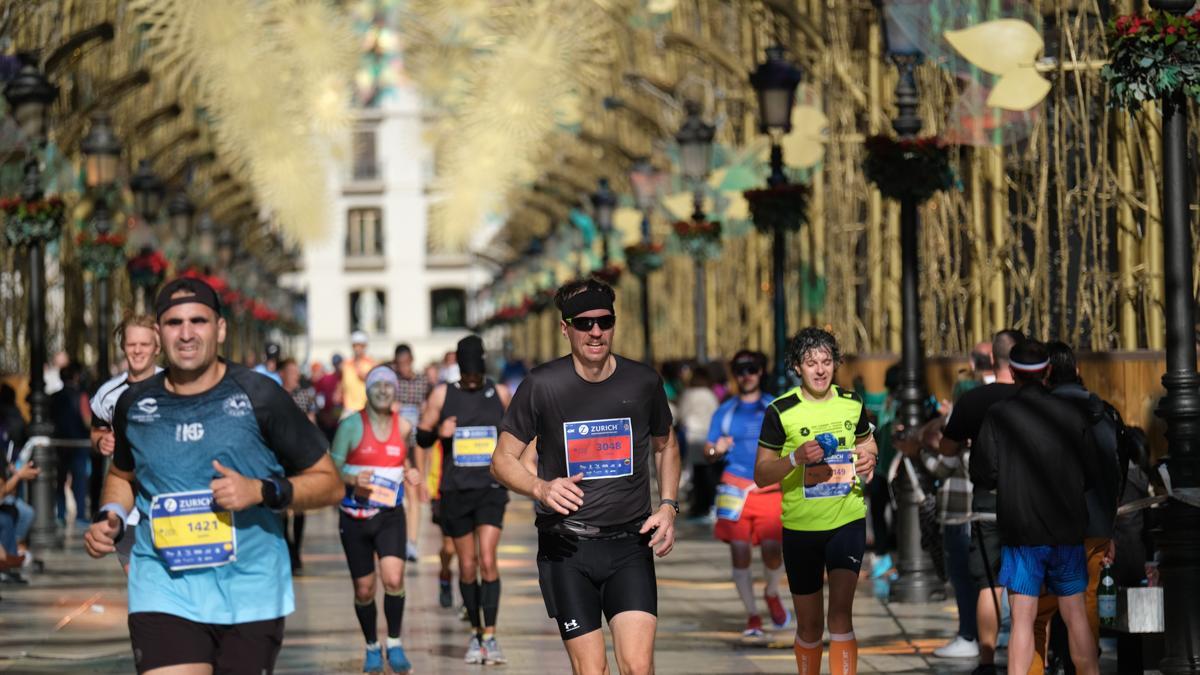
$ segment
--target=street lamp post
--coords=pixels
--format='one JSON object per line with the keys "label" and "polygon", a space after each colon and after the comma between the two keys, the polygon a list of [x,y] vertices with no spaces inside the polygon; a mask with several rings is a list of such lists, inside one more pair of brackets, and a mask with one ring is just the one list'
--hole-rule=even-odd
{"label": "street lamp post", "polygon": [[[137,170],[128,182],[134,197],[135,210],[140,220],[139,228],[140,236],[133,248],[135,255],[144,255],[152,253],[155,249],[159,239],[155,234],[155,227],[165,191],[165,187],[162,181],[154,172],[148,159],[141,159]],[[155,285],[152,281],[137,284],[136,290],[138,311],[142,311],[151,303]]]}
{"label": "street lamp post", "polygon": [[[122,148],[109,122],[108,113],[98,113],[93,118],[90,132],[81,142],[81,149],[86,161],[86,184],[93,192],[94,207],[92,223],[97,235],[102,236],[111,233],[112,225],[109,203],[109,193],[116,180]],[[104,380],[110,377],[110,321],[112,309],[110,305],[110,276],[113,271],[106,263],[93,268],[93,283],[96,294],[97,368],[100,378]]]}
{"label": "street lamp post", "polygon": [[[648,249],[651,243],[651,213],[657,200],[659,187],[663,176],[646,158],[640,158],[630,173],[630,182],[633,188],[637,206],[642,214],[641,229],[641,242]],[[653,365],[653,356],[649,292],[648,269],[637,270],[641,286],[641,314],[643,334],[643,362],[649,365]]]}
{"label": "street lamp post", "polygon": [[[1163,215],[1164,277],[1166,292],[1166,372],[1162,379],[1166,392],[1155,413],[1167,423],[1168,462],[1173,494],[1154,536],[1160,552],[1160,573],[1164,590],[1165,636],[1164,655],[1158,669],[1166,675],[1200,673],[1200,608],[1195,600],[1200,591],[1200,509],[1194,505],[1200,502],[1200,378],[1197,368],[1194,327],[1193,260],[1189,200],[1187,105],[1183,92],[1177,92],[1162,102]],[[1181,15],[1190,10],[1194,2],[1178,0],[1151,0],[1150,5],[1155,9]]]}
{"label": "street lamp post", "polygon": [[[46,143],[48,108],[58,97],[58,89],[45,78],[32,58],[24,58],[20,70],[4,87],[4,94],[13,117],[30,144],[24,168],[24,178],[21,196],[27,202],[38,201],[42,196],[39,153]],[[31,418],[29,433],[31,437],[49,437],[54,429],[49,420],[48,398],[44,390],[45,340],[45,298],[44,239],[37,238],[27,244],[25,252],[28,257],[29,293],[27,322],[30,347],[30,393],[29,398]],[[33,485],[33,500],[37,511],[30,535],[30,543],[36,549],[44,549],[56,544],[57,534],[53,512],[56,459],[54,450],[47,444],[41,444],[35,450],[34,459],[42,470]]]}
{"label": "street lamp post", "polygon": [[[786,60],[785,51],[780,45],[766,49],[767,59],[750,74],[750,81],[757,94],[759,106],[759,131],[770,135],[771,143],[769,187],[778,188],[787,184],[780,141],[781,136],[791,131],[791,116],[796,89],[804,75],[800,69]],[[772,255],[772,275],[774,322],[775,364],[773,383],[776,394],[782,394],[788,387],[789,380],[786,362],[786,351],[788,342],[785,287],[786,261],[786,242],[784,228],[776,227],[773,232]]]}
{"label": "street lamp post", "polygon": [[616,194],[611,190],[608,178],[600,178],[598,182],[598,188],[590,197],[593,208],[595,222],[602,238],[602,269],[607,270],[610,260],[610,241],[613,228],[613,217],[617,202]]}
{"label": "street lamp post", "polygon": [[[680,160],[683,176],[693,189],[693,209],[692,220],[697,223],[705,222],[706,217],[703,206],[704,184],[710,172],[713,140],[716,128],[702,119],[700,103],[690,100],[686,104],[687,116],[676,137],[680,153]],[[699,253],[694,256],[695,276],[693,293],[695,324],[695,345],[697,362],[703,364],[707,362],[707,330],[706,259],[704,254]]]}
{"label": "street lamp post", "polygon": [[[901,259],[902,345],[900,383],[896,398],[899,405],[896,421],[913,430],[923,422],[925,394],[923,383],[924,365],[918,282],[918,201],[913,195],[901,198]],[[923,602],[944,597],[944,586],[937,575],[930,555],[921,546],[918,495],[907,472],[895,478],[894,488],[897,504],[898,579],[890,588],[891,599],[901,602]],[[926,13],[930,0],[874,0],[881,15],[886,52],[900,72],[894,95],[898,114],[891,124],[901,139],[911,139],[921,130],[922,122],[918,113],[919,95],[915,78],[915,67],[924,59],[920,46],[911,40],[903,24],[903,18]],[[901,468],[906,472],[912,467],[907,464]]]}

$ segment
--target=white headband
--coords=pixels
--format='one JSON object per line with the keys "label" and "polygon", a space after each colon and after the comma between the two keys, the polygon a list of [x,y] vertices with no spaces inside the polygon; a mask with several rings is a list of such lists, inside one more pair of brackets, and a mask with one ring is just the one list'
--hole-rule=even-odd
{"label": "white headband", "polygon": [[1039,363],[1031,364],[1022,364],[1014,361],[1010,361],[1010,366],[1015,369],[1027,372],[1035,372],[1046,368],[1050,365],[1048,359]]}

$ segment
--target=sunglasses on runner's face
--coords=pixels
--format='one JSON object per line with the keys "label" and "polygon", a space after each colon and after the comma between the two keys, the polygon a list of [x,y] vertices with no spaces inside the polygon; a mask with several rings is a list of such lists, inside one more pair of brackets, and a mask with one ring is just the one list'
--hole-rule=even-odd
{"label": "sunglasses on runner's face", "polygon": [[735,376],[758,375],[762,372],[758,366],[752,365],[742,365],[734,368],[734,372]]}
{"label": "sunglasses on runner's face", "polygon": [[606,315],[597,317],[573,317],[565,320],[567,324],[576,330],[582,332],[590,332],[594,326],[599,326],[602,331],[607,331],[614,327],[616,318],[615,315]]}

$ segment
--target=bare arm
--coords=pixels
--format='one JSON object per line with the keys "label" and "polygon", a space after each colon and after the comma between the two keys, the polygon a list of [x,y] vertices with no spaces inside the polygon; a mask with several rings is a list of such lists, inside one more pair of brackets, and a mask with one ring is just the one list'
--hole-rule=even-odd
{"label": "bare arm", "polygon": [[446,393],[446,384],[440,384],[435,387],[426,401],[423,408],[418,424],[418,429],[429,431],[435,431],[443,409]]}
{"label": "bare arm", "polygon": [[[107,518],[90,525],[84,537],[85,550],[94,558],[99,558],[114,551],[116,540],[120,538],[123,525],[119,516],[109,510]],[[118,504],[127,514],[134,509],[134,498],[133,483],[135,479],[134,473],[123,471],[111,465],[105,479],[102,494],[102,504]]]}
{"label": "bare arm", "polygon": [[[673,428],[665,437],[651,437],[658,470],[660,499],[676,500],[681,470],[680,452]],[[648,544],[659,557],[667,556],[673,548],[674,540],[674,522],[677,515],[676,508],[663,503],[642,525],[639,532],[644,533],[654,530],[654,534]]]}
{"label": "bare arm", "polygon": [[567,515],[577,510],[582,505],[584,494],[578,484],[582,479],[582,473],[566,478],[556,478],[550,481],[540,480],[530,468],[531,459],[523,459],[529,445],[507,432],[502,432],[491,465],[492,476],[499,482],[515,492],[532,498],[560,514]]}
{"label": "bare arm", "polygon": [[495,387],[503,408],[506,410],[510,404],[512,395],[511,391],[505,384],[497,384]]}
{"label": "bare arm", "polygon": [[294,510],[310,510],[332,505],[340,501],[344,492],[343,483],[339,480],[338,473],[330,456],[326,453],[314,464],[288,479],[293,485],[293,499],[289,507]]}
{"label": "bare arm", "polygon": [[[779,450],[760,445],[758,451],[754,473],[755,484],[759,487],[766,487],[779,483],[790,473],[797,468],[792,465],[788,455],[780,456]],[[801,452],[799,448],[794,452]]]}

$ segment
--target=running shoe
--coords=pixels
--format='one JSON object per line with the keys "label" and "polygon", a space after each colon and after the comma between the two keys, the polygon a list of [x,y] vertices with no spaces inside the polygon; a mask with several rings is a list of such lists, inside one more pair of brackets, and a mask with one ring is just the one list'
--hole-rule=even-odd
{"label": "running shoe", "polygon": [[997,667],[993,664],[980,664],[972,671],[971,675],[998,675]]}
{"label": "running shoe", "polygon": [[387,658],[390,669],[397,675],[405,675],[412,670],[412,666],[406,655],[402,646],[387,647]]}
{"label": "running shoe", "polygon": [[465,605],[461,605],[459,609],[459,619],[465,622],[469,622],[470,619],[468,611]]}
{"label": "running shoe", "polygon": [[482,652],[482,646],[478,635],[472,634],[464,660],[468,664],[482,664],[484,656]]}
{"label": "running shoe", "polygon": [[746,628],[743,632],[743,637],[751,637],[755,638],[764,636],[762,616],[756,614],[748,617]]}
{"label": "running shoe", "polygon": [[408,562],[418,562],[418,549],[416,543],[410,540],[406,545],[406,558]]}
{"label": "running shoe", "polygon": [[502,665],[507,663],[507,659],[504,656],[502,651],[498,645],[496,638],[493,636],[486,639],[482,645],[483,657],[483,663],[487,665]]}
{"label": "running shoe", "polygon": [[450,580],[441,579],[443,580],[439,580],[439,603],[442,608],[450,608],[453,603],[452,589]]}
{"label": "running shoe", "polygon": [[885,554],[881,556],[874,556],[874,561],[871,568],[871,578],[877,579],[884,577],[893,566],[893,562],[890,554]]}
{"label": "running shoe", "polygon": [[363,672],[368,673],[382,673],[384,669],[383,666],[382,652],[381,648],[377,647],[373,649],[368,648],[365,653]]}
{"label": "running shoe", "polygon": [[786,608],[778,595],[768,595],[764,594],[764,599],[768,607],[772,622],[777,630],[784,627],[791,621],[791,613]]}
{"label": "running shoe", "polygon": [[960,636],[956,636],[954,640],[943,646],[934,650],[933,654],[937,657],[942,658],[978,658],[979,648],[978,642],[974,640],[968,640]]}

